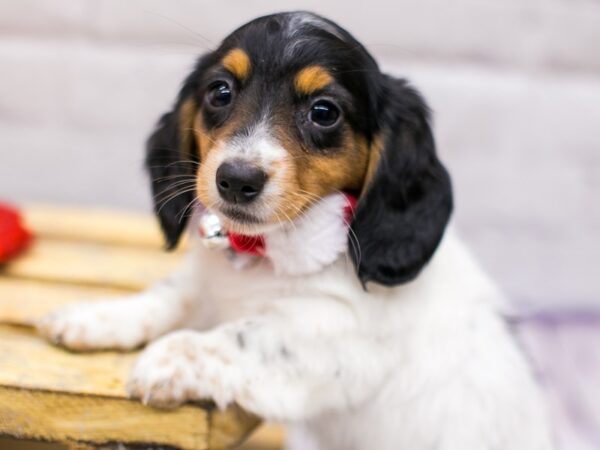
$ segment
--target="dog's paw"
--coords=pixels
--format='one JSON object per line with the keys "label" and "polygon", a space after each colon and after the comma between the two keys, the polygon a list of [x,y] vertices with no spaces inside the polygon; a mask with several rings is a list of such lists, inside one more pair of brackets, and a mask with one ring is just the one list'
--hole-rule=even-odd
{"label": "dog's paw", "polygon": [[147,332],[148,326],[127,311],[119,301],[104,301],[70,305],[59,309],[43,317],[37,324],[38,331],[53,343],[78,351],[105,349],[117,349],[128,350],[139,346],[147,340]]}
{"label": "dog's paw", "polygon": [[133,368],[127,387],[129,397],[141,399],[144,404],[164,408],[172,408],[188,401],[211,399],[222,409],[233,401],[232,385],[229,381],[233,370],[228,359],[219,351],[218,343],[209,343],[205,335],[194,331],[182,330],[168,335],[151,344],[140,356]]}

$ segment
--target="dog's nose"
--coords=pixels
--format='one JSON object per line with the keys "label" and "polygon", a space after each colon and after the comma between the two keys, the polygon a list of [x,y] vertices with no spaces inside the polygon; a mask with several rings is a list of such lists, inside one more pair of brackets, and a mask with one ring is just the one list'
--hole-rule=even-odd
{"label": "dog's nose", "polygon": [[266,173],[259,168],[243,161],[223,162],[218,169],[216,175],[216,182],[219,193],[222,198],[230,203],[243,204],[253,201],[261,192],[268,178]]}

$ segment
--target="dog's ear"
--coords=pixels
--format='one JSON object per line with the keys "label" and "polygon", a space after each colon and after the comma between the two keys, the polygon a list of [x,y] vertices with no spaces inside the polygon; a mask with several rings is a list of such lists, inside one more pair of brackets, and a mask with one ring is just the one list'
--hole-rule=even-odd
{"label": "dog's ear", "polygon": [[185,81],[179,93],[173,109],[162,116],[147,142],[145,165],[150,177],[154,208],[164,235],[167,249],[175,248],[186,226],[189,210],[193,205],[196,194],[195,189],[195,177],[200,161],[200,153],[193,134],[194,120],[198,112],[198,86],[205,58],[201,58],[193,71]]}
{"label": "dog's ear", "polygon": [[417,275],[433,254],[441,239],[452,210],[452,191],[449,175],[437,157],[434,140],[429,123],[429,110],[420,94],[404,81],[383,76],[378,118],[378,131],[374,138],[367,177],[351,226],[354,233],[349,235],[349,249],[359,278],[364,286],[370,281],[390,286],[410,281]]}

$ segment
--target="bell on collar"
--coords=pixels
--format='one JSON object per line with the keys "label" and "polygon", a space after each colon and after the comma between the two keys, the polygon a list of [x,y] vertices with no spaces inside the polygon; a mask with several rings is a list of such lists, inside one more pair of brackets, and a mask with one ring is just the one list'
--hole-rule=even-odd
{"label": "bell on collar", "polygon": [[199,227],[199,232],[201,240],[205,247],[211,249],[226,249],[230,247],[229,239],[225,230],[224,229],[218,216],[208,211],[206,211],[200,216],[198,225]]}

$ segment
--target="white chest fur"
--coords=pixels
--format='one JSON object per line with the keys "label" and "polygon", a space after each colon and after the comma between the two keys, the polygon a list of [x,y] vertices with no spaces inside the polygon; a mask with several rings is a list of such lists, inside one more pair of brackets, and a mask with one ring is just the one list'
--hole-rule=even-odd
{"label": "white chest fur", "polygon": [[[551,450],[550,435],[542,400],[528,367],[501,319],[502,297],[451,232],[447,234],[433,258],[415,281],[392,289],[372,284],[364,291],[345,253],[346,235],[341,198],[332,197],[314,219],[278,235],[266,236],[268,256],[237,270],[226,252],[194,245],[181,269],[168,280],[135,297],[72,307],[49,316],[40,327],[42,332],[73,348],[133,347],[164,334],[141,355],[128,387],[130,394],[155,405],[172,405],[209,396],[223,406],[233,401],[267,419],[303,424],[320,450],[433,450]],[[310,245],[317,249],[301,259],[293,253],[306,253]],[[197,330],[169,332],[184,327]]]}

